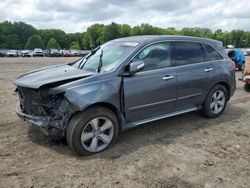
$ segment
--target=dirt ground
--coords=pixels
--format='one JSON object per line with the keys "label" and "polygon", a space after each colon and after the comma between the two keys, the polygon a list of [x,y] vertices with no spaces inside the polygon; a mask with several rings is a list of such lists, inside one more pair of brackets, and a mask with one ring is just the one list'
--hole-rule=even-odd
{"label": "dirt ground", "polygon": [[[0,58],[0,159],[0,187],[172,187],[203,187],[207,188],[220,187],[250,187],[250,93],[246,93],[243,89],[243,83],[237,81],[237,91],[229,103],[226,110],[222,116],[216,119],[209,120],[196,113],[187,114],[151,123],[145,126],[132,129],[121,134],[117,143],[109,150],[99,154],[87,157],[77,157],[72,154],[68,146],[62,144],[50,143],[46,137],[36,129],[19,119],[15,113],[16,96],[13,95],[14,86],[12,83],[17,76],[36,68],[76,60],[73,58]],[[237,77],[241,76],[239,71]]]}

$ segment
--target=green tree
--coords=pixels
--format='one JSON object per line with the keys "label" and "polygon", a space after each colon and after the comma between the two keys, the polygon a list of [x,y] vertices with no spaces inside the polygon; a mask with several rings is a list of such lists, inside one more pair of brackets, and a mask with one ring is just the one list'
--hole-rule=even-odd
{"label": "green tree", "polygon": [[70,48],[70,49],[74,49],[79,50],[81,49],[79,43],[76,41],[75,41],[71,43]]}
{"label": "green tree", "polygon": [[26,43],[30,36],[35,35],[33,34],[37,34],[37,30],[34,27],[23,22],[14,22],[13,27],[14,33],[17,34],[19,39],[23,46],[22,46],[23,48],[25,43]]}
{"label": "green tree", "polygon": [[[48,45],[50,39],[54,38],[57,42],[56,43],[53,39],[51,43],[53,47],[67,49],[73,46],[82,49],[92,49],[110,40],[121,37],[125,37],[133,35],[147,35],[156,34],[163,35],[161,34],[170,35],[184,35],[195,36],[199,37],[210,38],[222,41],[225,46],[231,44],[236,46],[234,47],[250,47],[250,32],[241,30],[225,31],[220,29],[213,31],[207,28],[201,28],[197,27],[191,28],[184,28],[179,30],[170,27],[166,28],[162,28],[153,26],[148,24],[143,24],[132,27],[126,24],[122,24],[112,23],[107,25],[99,24],[95,24],[88,27],[86,32],[70,33],[68,34],[61,30],[57,29],[44,29],[38,30],[31,25],[27,24],[23,22],[13,22],[5,21],[0,23],[0,48],[5,48],[9,49],[13,48],[18,49],[26,48],[43,47],[47,44]],[[39,35],[38,37],[34,37],[34,35]]]}
{"label": "green tree", "polygon": [[23,46],[20,40],[19,39],[18,35],[14,34],[10,34],[12,35],[6,35],[8,36],[2,35],[0,37],[0,48],[9,49],[22,49],[23,47]]}
{"label": "green tree", "polygon": [[70,41],[70,45],[71,47],[72,43],[78,43],[78,47],[79,45],[80,49],[83,49],[83,40],[82,40],[84,35],[85,34],[81,33],[77,32],[79,33],[72,33],[68,34],[68,36]]}
{"label": "green tree", "polygon": [[91,49],[90,44],[90,39],[89,41],[90,36],[89,38],[89,33],[85,32],[83,36],[82,42],[83,46],[83,49],[87,50],[85,49]]}
{"label": "green tree", "polygon": [[42,38],[45,44],[49,44],[48,43],[51,38],[57,39],[55,40],[59,43],[60,47],[65,48],[69,48],[70,45],[72,41],[70,41],[70,34],[67,35],[64,31],[56,29],[43,29],[38,31],[39,34]]}
{"label": "green tree", "polygon": [[88,28],[86,33],[84,33],[83,41],[83,45],[89,49],[93,49],[95,48],[104,42],[103,35],[103,31],[104,25],[102,24],[95,24],[89,27]]}
{"label": "green tree", "polygon": [[234,30],[232,31],[231,31],[230,35],[231,43],[237,48],[243,47],[244,45],[245,36],[244,35],[244,31],[242,30]]}
{"label": "green tree", "polygon": [[55,38],[51,38],[51,40],[50,38],[47,44],[47,47],[45,48],[50,49],[61,49],[60,45],[59,44]]}
{"label": "green tree", "polygon": [[161,32],[167,35],[176,35],[178,32],[175,28],[171,27],[167,28],[162,30],[161,28],[162,31]]}
{"label": "green tree", "polygon": [[120,28],[118,27],[121,27],[117,24],[113,22],[112,23],[104,27],[103,36],[103,38],[105,42],[110,40],[118,38],[122,36],[120,32]]}
{"label": "green tree", "polygon": [[25,49],[43,48],[42,49],[44,48],[44,43],[41,37],[42,36],[37,35],[33,35],[30,37],[29,38],[25,46]]}
{"label": "green tree", "polygon": [[143,24],[140,26],[141,30],[141,34],[144,35],[149,35],[160,34],[159,32],[158,34],[158,30],[152,26],[148,24]]}
{"label": "green tree", "polygon": [[142,35],[142,32],[140,26],[136,26],[132,28],[132,35]]}
{"label": "green tree", "polygon": [[132,30],[130,26],[126,24],[122,24],[124,25],[120,25],[120,31],[121,37],[126,37],[131,35],[131,30]]}

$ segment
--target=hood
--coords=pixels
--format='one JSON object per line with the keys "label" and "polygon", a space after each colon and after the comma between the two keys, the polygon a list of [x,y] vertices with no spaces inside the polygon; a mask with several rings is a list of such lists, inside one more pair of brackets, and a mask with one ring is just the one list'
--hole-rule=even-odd
{"label": "hood", "polygon": [[7,52],[7,54],[17,54],[17,52],[12,52],[14,51],[10,52]]}
{"label": "hood", "polygon": [[96,73],[79,69],[76,69],[75,67],[68,65],[55,65],[57,66],[53,66],[47,67],[29,72],[19,77],[15,80],[14,84],[18,86],[23,87],[38,89],[42,86],[49,84],[53,84],[64,81],[70,80],[74,80],[90,76],[96,74]]}

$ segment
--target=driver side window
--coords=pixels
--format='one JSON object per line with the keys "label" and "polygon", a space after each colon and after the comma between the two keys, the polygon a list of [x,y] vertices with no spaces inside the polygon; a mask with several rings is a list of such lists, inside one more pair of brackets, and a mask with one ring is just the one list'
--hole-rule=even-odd
{"label": "driver side window", "polygon": [[145,65],[143,70],[141,71],[146,71],[164,68],[172,66],[171,65],[171,50],[170,43],[168,42],[163,42],[159,43],[153,44],[145,48],[134,58],[133,62],[139,61],[143,61]]}

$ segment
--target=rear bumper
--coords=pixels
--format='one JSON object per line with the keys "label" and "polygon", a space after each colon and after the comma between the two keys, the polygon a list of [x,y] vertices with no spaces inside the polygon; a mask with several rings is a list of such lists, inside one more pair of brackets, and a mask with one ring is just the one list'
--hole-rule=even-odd
{"label": "rear bumper", "polygon": [[22,113],[20,110],[16,110],[16,113],[20,119],[21,119],[28,122],[33,125],[39,128],[40,128],[40,129],[45,135],[49,135],[48,129],[49,127],[50,117],[48,116],[33,116]]}

